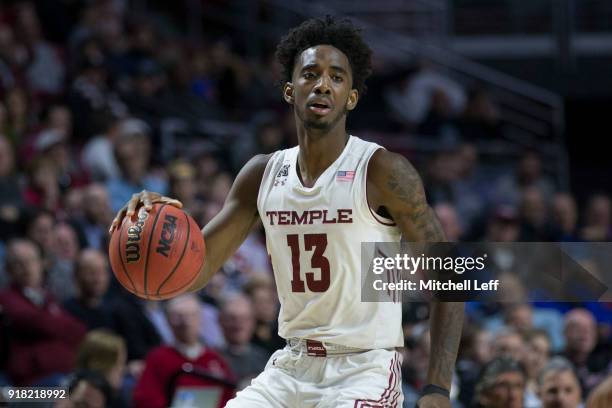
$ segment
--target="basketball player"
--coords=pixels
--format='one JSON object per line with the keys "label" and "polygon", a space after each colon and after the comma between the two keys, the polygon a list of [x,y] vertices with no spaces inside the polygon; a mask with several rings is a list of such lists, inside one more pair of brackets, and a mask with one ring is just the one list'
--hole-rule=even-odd
{"label": "basketball player", "polygon": [[[284,70],[283,99],[294,108],[299,146],[252,158],[239,173],[221,211],[202,229],[208,250],[205,264],[193,289],[201,289],[242,243],[259,217],[263,223],[280,299],[279,334],[287,340],[287,347],[273,354],[263,372],[228,404],[229,408],[288,407],[393,407],[402,405],[400,358],[394,348],[403,346],[401,322],[401,304],[388,302],[360,302],[360,242],[393,241],[445,241],[444,234],[425,198],[421,181],[416,171],[404,157],[389,152],[377,145],[346,134],[346,115],[356,107],[370,69],[371,52],[358,31],[349,21],[329,18],[307,20],[283,38],[277,49],[277,57]],[[418,405],[422,408],[451,407],[448,396],[463,320],[463,304],[433,302],[431,316],[431,353],[426,386]],[[168,203],[181,207],[179,201],[144,191],[135,195],[113,221],[111,231],[118,226],[125,213],[130,217],[141,203],[149,210],[154,202]]]}

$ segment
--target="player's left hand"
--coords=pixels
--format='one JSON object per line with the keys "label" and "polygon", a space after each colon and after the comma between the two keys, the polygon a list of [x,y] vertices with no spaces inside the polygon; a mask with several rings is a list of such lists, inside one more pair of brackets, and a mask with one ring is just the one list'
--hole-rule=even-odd
{"label": "player's left hand", "polygon": [[416,408],[451,408],[451,403],[449,399],[444,396],[435,394],[430,394],[422,397],[418,400]]}

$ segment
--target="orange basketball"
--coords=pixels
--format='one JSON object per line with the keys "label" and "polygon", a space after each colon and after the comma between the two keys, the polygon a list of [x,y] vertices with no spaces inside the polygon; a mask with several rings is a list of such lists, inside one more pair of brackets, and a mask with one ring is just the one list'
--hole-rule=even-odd
{"label": "orange basketball", "polygon": [[195,281],[202,267],[205,256],[205,243],[199,227],[192,217],[182,210],[167,204],[154,204],[148,213],[141,206],[132,218],[125,217],[119,227],[113,232],[109,248],[110,261],[115,277],[130,292],[142,298],[159,300],[171,298],[185,292]]}

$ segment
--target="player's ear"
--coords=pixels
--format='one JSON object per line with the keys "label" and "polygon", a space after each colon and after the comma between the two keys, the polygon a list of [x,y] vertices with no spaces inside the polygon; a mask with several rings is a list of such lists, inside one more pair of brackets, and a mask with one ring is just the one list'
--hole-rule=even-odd
{"label": "player's ear", "polygon": [[357,106],[357,104],[359,97],[358,91],[356,89],[352,89],[349,94],[346,106],[347,110],[351,111],[352,110]]}
{"label": "player's ear", "polygon": [[292,82],[288,82],[284,85],[283,90],[283,97],[286,102],[290,104],[294,104],[294,96],[293,94],[294,90]]}

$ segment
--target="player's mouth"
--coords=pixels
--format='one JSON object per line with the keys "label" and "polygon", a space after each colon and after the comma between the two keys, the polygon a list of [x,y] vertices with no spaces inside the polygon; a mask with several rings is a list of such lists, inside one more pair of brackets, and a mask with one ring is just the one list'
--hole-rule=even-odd
{"label": "player's mouth", "polygon": [[323,116],[327,115],[332,109],[332,105],[325,101],[318,101],[316,102],[312,102],[307,105],[308,109],[312,112],[318,115]]}

